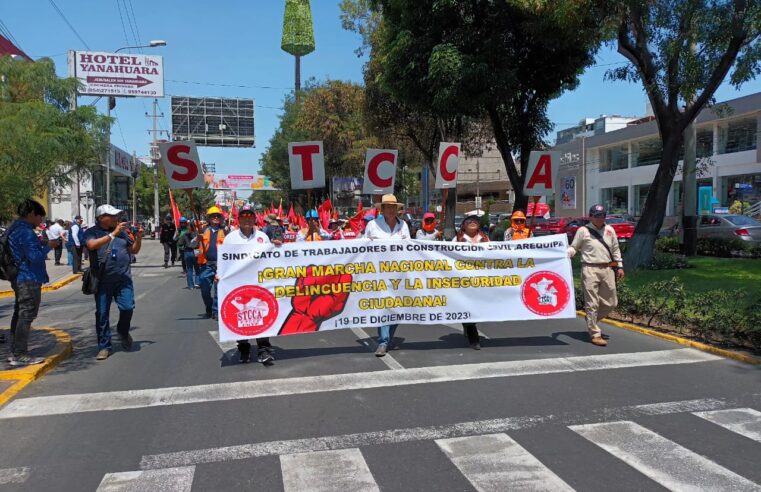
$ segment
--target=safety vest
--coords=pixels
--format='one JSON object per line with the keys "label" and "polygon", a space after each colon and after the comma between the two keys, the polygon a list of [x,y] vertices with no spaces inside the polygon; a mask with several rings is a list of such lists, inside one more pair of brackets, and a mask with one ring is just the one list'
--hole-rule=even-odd
{"label": "safety vest", "polygon": [[[206,254],[208,251],[210,245],[212,232],[210,227],[206,227],[202,233],[198,236],[198,245],[199,253],[197,256],[197,263],[204,266],[207,262]],[[217,247],[224,243],[225,234],[224,230],[220,227],[217,234]]]}

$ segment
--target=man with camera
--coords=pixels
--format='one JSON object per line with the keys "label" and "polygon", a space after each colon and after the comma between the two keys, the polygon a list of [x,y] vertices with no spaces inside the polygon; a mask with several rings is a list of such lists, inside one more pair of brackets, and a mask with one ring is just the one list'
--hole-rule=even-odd
{"label": "man with camera", "polygon": [[606,317],[617,305],[616,279],[624,279],[623,263],[616,232],[612,227],[605,224],[606,210],[602,204],[596,204],[589,209],[590,223],[578,229],[568,251],[569,257],[573,257],[577,252],[581,253],[582,268],[581,273],[582,287],[584,295],[584,306],[588,331],[591,338],[591,343],[598,346],[606,346],[607,342],[603,337],[597,321]]}
{"label": "man with camera", "polygon": [[85,244],[90,254],[90,264],[99,281],[95,296],[96,310],[96,329],[99,350],[96,357],[97,360],[106,360],[112,352],[109,314],[112,301],[116,302],[120,314],[116,330],[120,335],[122,347],[126,350],[132,349],[133,340],[129,333],[131,320],[135,305],[134,289],[131,273],[131,258],[140,252],[143,230],[138,226],[130,226],[128,221],[119,221],[118,216],[122,211],[110,205],[102,205],[96,209],[96,225],[85,232]]}

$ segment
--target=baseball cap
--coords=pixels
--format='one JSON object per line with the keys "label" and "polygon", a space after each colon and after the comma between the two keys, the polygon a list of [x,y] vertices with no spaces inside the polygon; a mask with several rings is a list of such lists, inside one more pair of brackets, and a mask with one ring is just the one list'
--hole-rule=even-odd
{"label": "baseball cap", "polygon": [[428,212],[423,215],[423,220],[428,219],[430,218],[435,219],[435,214],[431,212]]}
{"label": "baseball cap", "polygon": [[366,214],[363,218],[363,220],[365,220],[370,221],[375,220],[376,217],[374,215],[370,214]]}
{"label": "baseball cap", "polygon": [[180,219],[180,223],[186,223],[188,221],[186,217],[182,216]]}
{"label": "baseball cap", "polygon": [[589,215],[592,217],[599,216],[605,216],[606,214],[606,210],[603,204],[596,204],[591,207],[589,211]]}
{"label": "baseball cap", "polygon": [[256,214],[255,210],[253,206],[249,204],[245,204],[239,209],[238,214],[240,215],[245,213],[248,214]]}
{"label": "baseball cap", "polygon": [[82,219],[82,216],[80,215],[76,215],[74,218],[74,220],[78,220]]}
{"label": "baseball cap", "polygon": [[98,217],[105,215],[109,215],[116,216],[122,212],[122,210],[116,208],[109,204],[105,204],[100,206],[96,208],[95,216]]}
{"label": "baseball cap", "polygon": [[307,211],[305,218],[306,216],[306,219],[317,219],[320,217],[319,216],[316,210],[314,209]]}

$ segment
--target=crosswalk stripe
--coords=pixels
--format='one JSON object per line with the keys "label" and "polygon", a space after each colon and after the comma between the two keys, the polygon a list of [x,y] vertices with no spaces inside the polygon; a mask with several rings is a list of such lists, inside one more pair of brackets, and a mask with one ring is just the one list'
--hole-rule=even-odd
{"label": "crosswalk stripe", "polygon": [[195,466],[139,471],[133,471],[105,474],[96,492],[140,492],[144,491],[161,492],[191,492],[195,469]]}
{"label": "crosswalk stripe", "polygon": [[756,441],[761,442],[761,412],[750,408],[739,408],[718,411],[698,412],[694,412],[695,415],[743,436]]}
{"label": "crosswalk stripe", "polygon": [[14,483],[24,483],[28,478],[30,469],[27,467],[20,467],[18,468],[14,468],[0,469],[0,485]]}
{"label": "crosswalk stripe", "polygon": [[501,492],[506,490],[547,491],[572,491],[573,489],[544,465],[535,457],[505,433],[437,440],[435,442],[460,471],[479,492]]}
{"label": "crosswalk stripe", "polygon": [[711,490],[760,491],[760,486],[698,454],[683,447],[636,423],[629,421],[570,426],[572,430],[663,486],[671,490],[692,490],[696,491]]}
{"label": "crosswalk stripe", "polygon": [[36,397],[13,400],[0,410],[0,419],[36,417],[40,416],[121,410],[198,403],[355,390],[495,378],[568,373],[710,362],[723,360],[719,357],[692,349],[673,349],[671,350],[535,359],[426,367],[388,371],[378,371],[254,381],[243,381],[192,386]]}
{"label": "crosswalk stripe", "polygon": [[[593,410],[570,412],[542,416],[538,415],[509,417],[505,418],[455,423],[447,425],[395,429],[300,439],[273,441],[173,452],[143,456],[140,463],[140,469],[155,469],[248,459],[258,457],[390,444],[441,439],[504,432],[550,424],[568,425],[609,420],[625,420],[639,417],[713,410],[738,406],[734,400],[714,399],[698,399],[645,404],[619,407],[605,407]],[[755,394],[751,397],[757,399],[761,395]]]}
{"label": "crosswalk stripe", "polygon": [[347,491],[368,492],[380,491],[360,450],[356,448],[349,449],[282,455],[280,459],[283,482],[285,492],[302,492],[306,491],[315,492],[343,492]]}

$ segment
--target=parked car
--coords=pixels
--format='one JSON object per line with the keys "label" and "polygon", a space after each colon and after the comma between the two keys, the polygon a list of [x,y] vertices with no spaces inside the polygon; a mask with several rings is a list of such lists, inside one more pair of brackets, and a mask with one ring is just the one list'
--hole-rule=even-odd
{"label": "parked car", "polygon": [[713,214],[700,216],[698,223],[697,234],[698,238],[712,238],[739,239],[750,243],[755,246],[761,246],[761,222],[755,219],[742,215],[725,215]]}
{"label": "parked car", "polygon": [[[635,224],[624,219],[620,216],[606,216],[606,224],[610,225],[615,231],[618,238],[619,242],[623,243],[628,241],[632,237],[635,228]],[[578,228],[589,223],[591,219],[587,216],[576,218],[569,222],[560,232],[566,234],[570,243],[572,241]]]}
{"label": "parked car", "polygon": [[540,236],[556,234],[562,234],[563,229],[571,220],[570,218],[557,217],[553,218],[547,219],[537,223],[533,229],[534,236]]}

